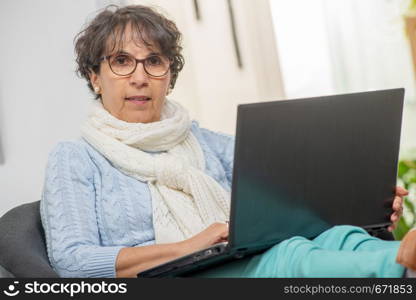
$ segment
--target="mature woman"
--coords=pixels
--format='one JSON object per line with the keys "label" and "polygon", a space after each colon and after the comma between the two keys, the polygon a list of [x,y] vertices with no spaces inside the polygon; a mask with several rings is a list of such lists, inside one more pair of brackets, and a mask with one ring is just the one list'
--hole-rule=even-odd
{"label": "mature woman", "polygon": [[[117,8],[112,6],[102,11],[76,38],[76,51],[79,74],[87,80],[89,88],[95,93],[97,100],[87,121],[82,129],[82,139],[70,142],[62,142],[51,152],[47,167],[41,207],[42,220],[45,231],[50,262],[59,275],[65,277],[134,277],[141,271],[227,239],[228,229],[225,222],[228,218],[234,141],[232,137],[200,128],[197,123],[190,120],[187,111],[179,104],[166,98],[175,83],[184,62],[181,52],[180,40],[181,36],[174,23],[148,7],[132,6]],[[282,242],[264,253],[241,261],[212,269],[210,276],[261,277],[338,276],[402,276],[405,268],[395,262],[400,243],[381,241],[368,235],[361,229],[349,226],[333,227],[312,241],[298,237]],[[395,223],[401,212],[401,201],[406,191],[399,189],[393,207],[395,211],[391,218]]]}

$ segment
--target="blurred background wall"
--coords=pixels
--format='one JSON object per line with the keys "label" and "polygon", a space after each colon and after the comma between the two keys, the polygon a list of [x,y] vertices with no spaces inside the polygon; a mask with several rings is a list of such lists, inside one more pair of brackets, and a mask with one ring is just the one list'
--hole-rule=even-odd
{"label": "blurred background wall", "polygon": [[16,205],[40,199],[47,155],[58,141],[78,138],[80,125],[85,119],[93,97],[87,89],[86,83],[75,75],[73,39],[87,21],[92,19],[97,11],[109,4],[143,3],[154,6],[175,21],[185,37],[183,41],[186,65],[170,97],[182,103],[189,109],[191,116],[206,128],[233,134],[235,129],[236,108],[239,103],[256,102],[399,87],[406,87],[406,103],[403,127],[402,152],[416,147],[416,107],[414,78],[409,47],[401,16],[406,8],[406,0],[255,0],[121,0],[117,1],[99,0],[0,0],[0,215]]}

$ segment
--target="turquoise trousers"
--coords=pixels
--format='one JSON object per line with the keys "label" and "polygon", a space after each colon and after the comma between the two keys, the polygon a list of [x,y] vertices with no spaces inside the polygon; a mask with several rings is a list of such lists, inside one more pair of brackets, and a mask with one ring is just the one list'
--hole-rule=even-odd
{"label": "turquoise trousers", "polygon": [[399,245],[399,241],[385,241],[371,236],[363,229],[351,226],[336,226],[326,231],[313,240],[309,240],[302,237],[294,237],[278,244],[261,254],[228,263],[199,272],[192,277],[222,277],[264,278],[329,277],[403,277],[405,268],[395,262]]}

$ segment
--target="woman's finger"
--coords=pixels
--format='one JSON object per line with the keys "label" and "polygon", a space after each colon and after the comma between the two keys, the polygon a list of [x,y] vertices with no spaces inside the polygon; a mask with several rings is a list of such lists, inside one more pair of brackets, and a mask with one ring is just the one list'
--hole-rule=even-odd
{"label": "woman's finger", "polygon": [[395,223],[396,222],[399,220],[399,217],[397,213],[396,212],[392,214],[390,218],[391,222]]}
{"label": "woman's finger", "polygon": [[403,207],[403,199],[401,197],[397,196],[394,198],[393,205],[393,210],[398,212],[402,211]]}
{"label": "woman's finger", "polygon": [[410,193],[407,190],[402,187],[398,186],[396,186],[396,195],[399,196],[406,196]]}

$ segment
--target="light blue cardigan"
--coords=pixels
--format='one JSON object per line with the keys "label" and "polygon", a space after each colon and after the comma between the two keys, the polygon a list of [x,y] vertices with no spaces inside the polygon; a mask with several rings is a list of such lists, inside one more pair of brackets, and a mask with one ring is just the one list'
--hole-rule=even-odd
{"label": "light blue cardigan", "polygon": [[[111,163],[84,140],[59,143],[49,155],[41,204],[41,216],[46,238],[48,254],[52,266],[61,277],[115,277],[115,260],[121,248],[149,245],[154,243],[154,232],[152,222],[152,214],[151,199],[147,184],[125,175],[111,165]],[[192,131],[201,145],[206,161],[206,173],[211,176],[225,188],[230,191],[234,150],[234,137],[200,128],[197,122],[192,122]]]}

